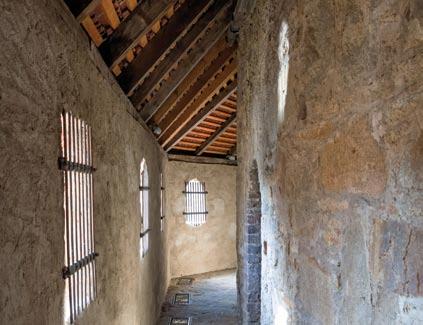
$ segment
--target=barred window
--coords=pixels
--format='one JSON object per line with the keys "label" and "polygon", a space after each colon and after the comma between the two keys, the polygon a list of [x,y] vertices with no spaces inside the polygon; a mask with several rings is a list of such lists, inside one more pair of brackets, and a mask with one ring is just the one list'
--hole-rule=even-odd
{"label": "barred window", "polygon": [[162,232],[164,230],[165,212],[165,190],[163,178],[163,173],[161,173],[160,176],[160,184],[161,188],[160,193],[160,204],[161,202],[160,209],[160,228]]}
{"label": "barred window", "polygon": [[96,270],[95,259],[98,255],[94,249],[93,199],[93,172],[94,172],[92,155],[91,128],[87,123],[67,112],[63,112],[61,118],[62,128],[61,141],[62,155],[59,159],[59,167],[63,174],[64,194],[64,215],[65,221],[64,238],[65,256],[64,260],[63,277],[65,281],[65,303],[64,310],[66,323],[73,323],[75,319],[96,297]]}
{"label": "barred window", "polygon": [[206,222],[206,218],[208,213],[206,207],[206,196],[205,183],[195,179],[185,182],[185,189],[184,193],[186,197],[186,205],[184,215],[186,220],[186,224],[191,226],[196,227],[200,226]]}
{"label": "barred window", "polygon": [[149,224],[149,179],[147,165],[144,158],[141,163],[140,170],[140,188],[139,186],[140,194],[140,205],[141,221],[140,244],[140,253],[143,258],[146,255],[149,249],[149,231],[150,233]]}

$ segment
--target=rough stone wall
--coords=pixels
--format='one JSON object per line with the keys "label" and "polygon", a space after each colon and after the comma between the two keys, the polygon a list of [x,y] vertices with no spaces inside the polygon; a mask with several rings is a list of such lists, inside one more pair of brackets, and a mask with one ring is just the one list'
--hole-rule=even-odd
{"label": "rough stone wall", "polygon": [[[257,159],[262,199],[262,240],[268,242],[268,254],[262,257],[262,324],[415,324],[423,322],[423,212],[423,75],[423,4],[420,0],[364,1],[340,0],[336,1],[316,0],[306,1],[246,0],[240,2],[237,18],[240,26],[238,108],[239,143],[238,198],[238,248],[240,252],[245,238],[241,230],[246,222],[245,211],[248,201],[249,170],[253,161]],[[243,271],[245,256],[240,253],[238,280],[242,289],[246,282]]]}
{"label": "rough stone wall", "polygon": [[[199,164],[171,161],[166,164],[166,219],[168,223],[169,235],[169,248],[170,252],[169,259],[171,277],[176,277],[232,268],[236,268],[236,167],[232,166],[205,164]],[[193,227],[186,224],[183,214],[185,207],[185,195],[183,194],[185,181],[196,178],[204,182],[208,193],[206,198],[208,214],[206,223],[198,227]]]}
{"label": "rough stone wall", "polygon": [[[87,38],[62,1],[0,1],[0,44],[0,149],[2,157],[0,165],[0,324],[63,324],[63,310],[64,282],[61,276],[64,257],[64,231],[62,175],[58,169],[57,160],[60,154],[60,114],[63,109],[73,112],[92,125],[94,166],[98,169],[94,175],[94,214],[96,251],[100,254],[97,261],[97,281],[98,297],[78,320],[76,324],[154,324],[160,313],[160,307],[168,284],[165,245],[167,231],[160,233],[160,174],[163,156],[152,135],[128,113],[132,106],[98,59],[95,51],[91,51]],[[150,251],[142,261],[139,254],[140,212],[139,207],[139,167],[143,156],[147,161],[151,185],[150,218]]]}

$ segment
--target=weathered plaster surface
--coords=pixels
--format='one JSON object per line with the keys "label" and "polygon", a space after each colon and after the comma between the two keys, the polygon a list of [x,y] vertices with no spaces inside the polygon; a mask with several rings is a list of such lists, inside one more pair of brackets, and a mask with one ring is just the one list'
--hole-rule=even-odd
{"label": "weathered plaster surface", "polygon": [[[423,131],[423,3],[418,0],[369,1],[327,0],[299,1],[245,0],[241,2],[237,18],[240,28],[239,55],[238,121],[239,135],[238,154],[240,162],[238,173],[238,255],[240,292],[245,282],[243,247],[245,236],[243,232],[248,198],[249,172],[252,162],[257,159],[262,200],[262,240],[268,241],[268,254],[262,257],[262,324],[419,324],[423,318],[423,249],[423,156],[422,145]],[[241,295],[241,303],[249,298]]]}
{"label": "weathered plaster surface", "polygon": [[[171,161],[166,164],[166,213],[170,239],[169,244],[170,254],[169,259],[171,276],[176,277],[232,268],[236,267],[236,250],[235,246],[236,236],[236,167],[232,166],[187,163]],[[183,214],[185,207],[185,197],[183,193],[185,182],[195,178],[205,183],[207,193],[207,205],[208,215],[206,223],[198,227],[193,227],[186,224]]]}
{"label": "weathered plaster surface", "polygon": [[[94,176],[94,211],[96,250],[100,255],[97,262],[98,296],[76,324],[154,324],[160,313],[160,306],[168,285],[165,242],[167,231],[160,233],[159,176],[162,166],[162,154],[152,136],[126,112],[131,109],[130,103],[116,84],[112,84],[105,68],[101,63],[96,66],[96,53],[90,50],[87,38],[62,1],[0,1],[0,62],[0,202],[0,324],[63,324],[64,282],[61,277],[64,247],[63,232],[64,228],[62,176],[57,167],[57,159],[60,154],[60,112],[64,109],[75,113],[92,125],[94,163],[97,170]],[[140,213],[139,208],[139,164],[144,156],[148,164],[151,190],[150,215],[151,234],[150,251],[142,261],[139,254]]]}

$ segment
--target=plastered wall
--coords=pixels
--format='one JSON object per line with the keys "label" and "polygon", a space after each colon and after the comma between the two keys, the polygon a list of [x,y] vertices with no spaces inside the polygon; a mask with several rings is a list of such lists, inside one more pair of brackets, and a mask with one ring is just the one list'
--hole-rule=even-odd
{"label": "plastered wall", "polygon": [[[132,107],[89,45],[88,39],[62,1],[26,1],[0,1],[0,61],[0,222],[0,324],[63,324],[64,282],[61,275],[64,256],[64,230],[62,177],[57,164],[60,153],[60,113],[64,109],[78,115],[92,126],[94,164],[97,169],[94,175],[94,217],[96,250],[99,254],[97,261],[97,283],[98,297],[78,320],[77,324],[131,324],[153,325],[159,315],[161,303],[167,287],[166,232],[160,232],[160,208],[159,197],[163,155],[153,138],[129,113]],[[140,217],[139,192],[139,166],[142,158],[146,158],[150,177],[150,251],[141,261],[139,251]]]}
{"label": "plastered wall", "polygon": [[239,129],[238,214],[239,281],[242,307],[249,303],[246,274],[245,231],[251,166],[257,161],[262,202],[262,242],[267,241],[268,253],[262,256],[261,324],[419,324],[423,322],[423,186],[423,74],[423,6],[421,1],[352,1],[348,0],[332,1],[315,0],[301,1],[245,0],[239,2],[238,23],[240,27],[238,83],[238,109],[237,124]]}
{"label": "plastered wall", "polygon": [[[236,250],[235,246],[236,234],[236,226],[235,222],[236,214],[236,167],[232,166],[205,164],[199,164],[171,161],[166,164],[166,218],[168,223],[169,239],[169,258],[171,277],[176,277],[232,268],[236,268]],[[207,222],[201,226],[195,228],[186,224],[183,214],[185,207],[185,195],[183,194],[185,182],[195,178],[205,183],[207,193],[207,207],[208,213]]]}

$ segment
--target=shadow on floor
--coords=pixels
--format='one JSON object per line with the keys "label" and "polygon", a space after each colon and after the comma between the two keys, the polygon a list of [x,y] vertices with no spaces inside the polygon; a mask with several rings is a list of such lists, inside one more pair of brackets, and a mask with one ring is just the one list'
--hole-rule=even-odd
{"label": "shadow on floor", "polygon": [[[228,270],[184,277],[193,279],[192,284],[178,284],[178,279],[172,279],[165,301],[162,308],[162,314],[158,324],[161,325],[169,325],[172,317],[176,319],[173,324],[187,324],[184,319],[190,318],[190,324],[194,325],[203,324],[235,325],[240,324],[237,313],[236,269]],[[177,302],[186,303],[187,296],[182,294],[189,294],[189,304],[175,304],[175,294]]]}

